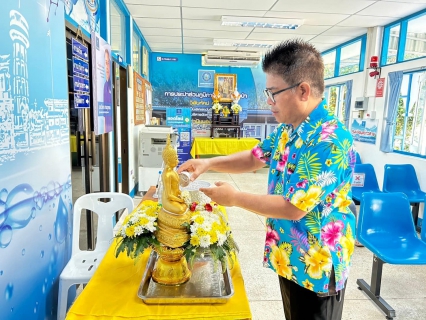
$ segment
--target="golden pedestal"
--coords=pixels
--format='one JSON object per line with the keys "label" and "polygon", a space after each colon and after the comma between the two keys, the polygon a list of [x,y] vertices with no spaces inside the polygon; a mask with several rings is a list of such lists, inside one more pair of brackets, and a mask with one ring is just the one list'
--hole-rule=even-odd
{"label": "golden pedestal", "polygon": [[188,268],[186,259],[184,256],[184,250],[183,246],[190,238],[187,228],[181,224],[190,223],[190,212],[189,210],[182,215],[174,214],[163,209],[161,209],[158,216],[158,230],[156,233],[156,237],[162,245],[158,248],[154,248],[159,255],[157,262],[153,271],[152,278],[155,282],[165,285],[180,285],[185,283],[191,278],[191,273]]}

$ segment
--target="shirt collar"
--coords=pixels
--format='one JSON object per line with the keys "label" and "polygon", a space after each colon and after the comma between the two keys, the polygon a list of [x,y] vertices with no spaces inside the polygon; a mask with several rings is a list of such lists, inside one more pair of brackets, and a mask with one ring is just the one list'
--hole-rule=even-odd
{"label": "shirt collar", "polygon": [[328,116],[328,112],[326,108],[326,102],[324,98],[320,103],[309,115],[293,132],[292,137],[293,139],[297,135],[306,143],[310,141],[311,136],[318,130],[313,130],[318,122],[319,121],[326,118]]}

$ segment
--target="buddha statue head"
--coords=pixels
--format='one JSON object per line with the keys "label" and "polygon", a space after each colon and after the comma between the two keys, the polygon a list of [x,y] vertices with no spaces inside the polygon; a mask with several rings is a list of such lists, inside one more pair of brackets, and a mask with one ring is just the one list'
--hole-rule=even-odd
{"label": "buddha statue head", "polygon": [[162,153],[162,157],[165,164],[167,166],[171,168],[173,168],[177,166],[179,162],[178,159],[177,151],[171,146],[171,142],[170,135],[168,135],[166,145]]}

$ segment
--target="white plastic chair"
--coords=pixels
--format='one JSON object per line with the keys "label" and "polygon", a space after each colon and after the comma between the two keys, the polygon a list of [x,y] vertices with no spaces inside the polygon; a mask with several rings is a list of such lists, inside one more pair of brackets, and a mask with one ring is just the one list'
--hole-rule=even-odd
{"label": "white plastic chair", "polygon": [[[122,209],[127,209],[129,214],[133,210],[134,206],[132,198],[128,195],[120,193],[108,192],[102,192],[100,193],[93,193],[84,195],[77,199],[74,205],[72,248],[72,253],[71,258],[63,270],[60,276],[59,286],[57,319],[61,320],[65,319],[67,309],[68,291],[71,286],[77,284],[84,284],[88,283],[97,267],[108,249],[114,237],[113,230],[113,217],[116,212]],[[96,245],[94,251],[82,251],[79,247],[79,237],[81,213],[84,209],[92,211],[98,215],[98,225],[96,239]],[[110,202],[103,202],[98,200],[101,199],[110,199]]]}

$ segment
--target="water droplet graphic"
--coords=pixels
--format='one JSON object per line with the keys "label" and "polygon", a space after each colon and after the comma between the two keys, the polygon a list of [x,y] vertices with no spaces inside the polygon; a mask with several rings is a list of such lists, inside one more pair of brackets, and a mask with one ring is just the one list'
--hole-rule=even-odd
{"label": "water droplet graphic", "polygon": [[48,236],[49,241],[50,240],[51,240],[52,237],[50,233]]}
{"label": "water droplet graphic", "polygon": [[53,203],[52,206],[52,208],[55,208],[55,203]]}
{"label": "water droplet graphic", "polygon": [[22,249],[22,250],[23,251],[21,252],[23,257],[25,254],[25,249]]}
{"label": "water droplet graphic", "polygon": [[6,203],[0,200],[0,227],[6,221],[7,217],[8,214],[6,209],[7,209]]}
{"label": "water droplet graphic", "polygon": [[12,298],[13,294],[13,290],[14,288],[12,283],[8,283],[5,290],[5,300],[10,300]]}
{"label": "water droplet graphic", "polygon": [[7,189],[3,188],[0,192],[0,201],[5,202],[6,202],[8,195],[8,193]]}
{"label": "water droplet graphic", "polygon": [[11,312],[15,311],[14,310],[14,308],[11,308]]}
{"label": "water droplet graphic", "polygon": [[44,283],[42,286],[42,293],[44,294],[46,291],[46,286]]}
{"label": "water droplet graphic", "polygon": [[63,189],[61,185],[57,182],[55,182],[55,195],[57,196],[61,193]]}
{"label": "water droplet graphic", "polygon": [[33,196],[33,198],[37,208],[40,210],[42,209],[44,203],[43,198],[43,196],[37,191],[36,191]]}
{"label": "water droplet graphic", "polygon": [[71,175],[69,175],[67,179],[66,186],[66,188],[70,188],[72,184],[72,182]]}
{"label": "water droplet graphic", "polygon": [[12,191],[8,195],[6,203],[9,208],[17,204],[22,201],[24,201],[28,199],[28,195],[33,193],[34,192],[32,188],[29,184],[21,184],[12,189]]}
{"label": "water droplet graphic", "polygon": [[42,259],[44,256],[44,250],[42,250],[40,256]]}
{"label": "water droplet graphic", "polygon": [[47,189],[46,187],[42,187],[40,191],[40,193],[42,197],[44,204],[47,201],[48,197],[47,193]]}
{"label": "water droplet graphic", "polygon": [[12,227],[8,225],[3,225],[5,226],[0,227],[0,248],[5,248],[10,244],[12,237],[13,234]]}
{"label": "water droplet graphic", "polygon": [[55,224],[55,237],[57,242],[59,243],[63,243],[66,237],[67,233],[68,223],[67,224],[68,216],[68,212],[64,203],[61,197],[60,196],[57,210],[57,214]]}
{"label": "water droplet graphic", "polygon": [[31,210],[31,218],[34,219],[35,219],[36,215],[36,208],[33,207]]}
{"label": "water droplet graphic", "polygon": [[39,231],[42,231],[42,225],[39,226]]}
{"label": "water droplet graphic", "polygon": [[3,274],[3,270],[0,270],[0,276],[4,275]]}
{"label": "water droplet graphic", "polygon": [[24,200],[17,203],[12,206],[8,205],[8,209],[7,211],[8,217],[6,221],[13,229],[18,229],[23,228],[28,225],[29,221],[30,221],[32,216],[33,200],[32,198],[28,198]]}
{"label": "water droplet graphic", "polygon": [[52,181],[48,183],[47,188],[47,195],[48,199],[53,199],[55,195],[55,183]]}

